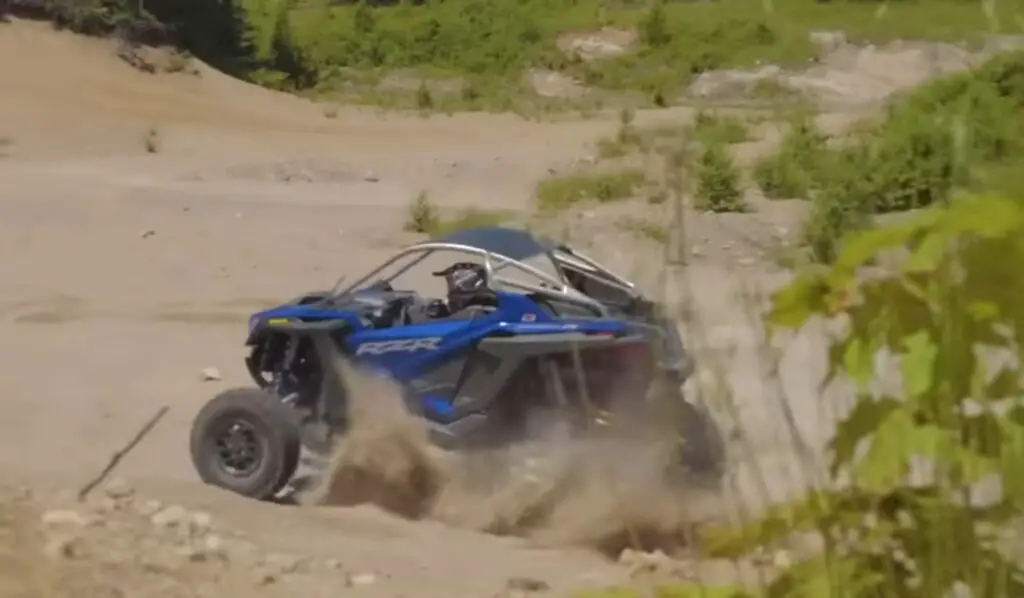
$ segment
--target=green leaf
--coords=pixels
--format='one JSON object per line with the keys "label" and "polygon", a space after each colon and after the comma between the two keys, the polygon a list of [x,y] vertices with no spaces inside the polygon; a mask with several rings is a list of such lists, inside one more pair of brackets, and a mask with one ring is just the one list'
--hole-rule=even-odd
{"label": "green leaf", "polygon": [[904,408],[890,410],[878,425],[868,451],[856,464],[853,471],[855,485],[877,492],[883,492],[901,484],[908,469],[908,456],[912,454],[911,441],[916,431],[914,422],[909,412]]}
{"label": "green leaf", "polygon": [[771,506],[755,521],[739,525],[710,526],[704,529],[701,539],[702,553],[710,558],[737,558],[747,555],[755,548],[775,545],[798,531],[813,529],[824,512],[828,510],[830,496],[817,492],[809,492],[801,499],[791,503]]}
{"label": "green leaf", "polygon": [[784,570],[770,583],[765,594],[766,598],[843,598],[853,596],[874,596],[884,582],[884,571],[871,563],[863,563],[857,554],[842,556],[832,554],[812,557],[797,563]]}
{"label": "green leaf", "polygon": [[964,233],[989,238],[1000,237],[1017,232],[1024,224],[1024,214],[1017,200],[996,196],[969,196],[952,203],[944,214],[942,225],[945,229],[955,233]]}
{"label": "green leaf", "polygon": [[760,594],[743,587],[726,585],[718,586],[712,586],[693,583],[695,584],[675,584],[657,587],[653,593],[655,598],[754,598]]}
{"label": "green leaf", "polygon": [[871,435],[888,416],[895,410],[904,408],[900,402],[891,398],[884,398],[877,400],[864,398],[856,402],[854,407],[837,426],[836,433],[829,445],[832,453],[831,465],[832,475],[836,475],[840,469],[850,464],[861,441]]}
{"label": "green leaf", "polygon": [[898,247],[906,244],[920,227],[919,223],[915,220],[897,225],[874,228],[852,234],[844,240],[840,254],[836,260],[835,273],[845,273],[865,265],[884,251]]}
{"label": "green leaf", "polygon": [[[1000,400],[1009,399],[1021,393],[1021,384],[1020,373],[1016,370],[1004,366],[994,377],[985,384],[981,395],[973,398],[985,400]],[[980,364],[976,370],[984,371]]]}
{"label": "green leaf", "polygon": [[826,306],[825,299],[829,291],[829,287],[820,273],[812,270],[803,273],[775,293],[772,298],[772,304],[768,318],[771,327],[787,329],[798,328],[814,315],[824,313]]}
{"label": "green leaf", "polygon": [[857,336],[846,340],[842,358],[842,365],[844,373],[853,381],[859,390],[863,390],[873,378],[875,370],[875,347],[861,336]]}
{"label": "green leaf", "polygon": [[934,379],[934,374],[933,370],[938,350],[927,331],[921,330],[903,338],[904,351],[900,359],[900,369],[905,397],[910,398],[919,397],[931,389]]}
{"label": "green leaf", "polygon": [[1024,508],[1024,427],[1009,419],[1001,419],[1000,424],[1002,435],[1002,442],[1000,447],[1002,455],[1001,462],[1003,493],[1005,497],[1019,508]]}
{"label": "green leaf", "polygon": [[934,232],[926,235],[912,250],[910,255],[903,264],[903,271],[909,273],[924,273],[936,271],[945,254],[946,250],[950,243],[950,238],[946,235],[942,235]]}
{"label": "green leaf", "polygon": [[967,312],[975,321],[984,322],[992,321],[999,317],[1001,311],[997,302],[978,300],[970,302],[967,306]]}

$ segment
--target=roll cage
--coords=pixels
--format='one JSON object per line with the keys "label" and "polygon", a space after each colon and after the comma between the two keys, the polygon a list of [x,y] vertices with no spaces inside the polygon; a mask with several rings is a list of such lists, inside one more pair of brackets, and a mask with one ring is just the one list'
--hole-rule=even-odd
{"label": "roll cage", "polygon": [[[418,265],[436,252],[441,251],[461,253],[482,259],[490,288],[502,287],[513,291],[537,294],[553,300],[570,302],[593,309],[603,318],[611,315],[609,306],[574,287],[567,278],[567,273],[573,273],[614,289],[631,298],[638,298],[639,294],[634,284],[587,257],[564,246],[546,247],[524,231],[515,231],[515,234],[527,235],[537,248],[534,252],[517,252],[526,259],[544,255],[554,267],[553,274],[493,250],[476,245],[443,239],[423,242],[406,247],[373,270],[347,286],[343,286],[344,279],[338,281],[331,293],[335,298],[358,292],[370,284],[389,283]],[[413,255],[417,256],[385,279],[378,276],[390,267]],[[502,270],[515,270],[533,280],[519,281],[501,275]],[[513,233],[512,229],[495,228],[501,234]],[[474,233],[486,234],[485,229],[473,229]]]}

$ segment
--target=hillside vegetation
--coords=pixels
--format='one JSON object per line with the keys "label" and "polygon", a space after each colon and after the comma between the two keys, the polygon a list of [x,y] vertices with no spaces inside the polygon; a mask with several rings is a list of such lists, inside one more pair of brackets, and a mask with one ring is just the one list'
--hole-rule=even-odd
{"label": "hillside vegetation", "polygon": [[764,157],[754,169],[754,178],[767,196],[800,197],[812,200],[812,209],[804,235],[815,260],[832,261],[843,233],[868,224],[871,215],[911,210],[948,202],[959,190],[997,191],[1015,196],[1024,193],[1024,159],[1022,137],[1024,130],[1024,53],[1018,52],[997,56],[973,71],[941,78],[919,88],[890,105],[879,123],[859,130],[838,147],[828,147],[826,138],[807,119],[794,123],[774,154]]}
{"label": "hillside vegetation", "polygon": [[[842,29],[853,42],[881,42],[900,37],[977,42],[983,33],[1015,28],[1022,0],[991,2],[989,11],[980,10],[977,0],[935,0],[927,3],[928,19],[919,18],[921,1],[859,2],[732,0],[716,2],[647,2],[588,0],[444,0],[380,3],[345,3],[317,0],[9,0],[9,11],[47,17],[76,31],[172,41],[206,61],[239,76],[276,87],[378,101],[389,94],[403,97],[391,99],[421,104],[444,101],[459,108],[507,108],[518,97],[531,93],[523,78],[531,68],[559,72],[591,88],[637,92],[653,104],[673,103],[694,75],[713,69],[762,63],[803,64],[817,54],[807,35],[810,31]],[[633,42],[605,48],[598,59],[581,57],[564,35],[599,31],[606,28],[626,32]],[[425,90],[442,98],[426,98],[415,85],[379,86],[380,80],[395,71],[454,82],[443,91]]]}

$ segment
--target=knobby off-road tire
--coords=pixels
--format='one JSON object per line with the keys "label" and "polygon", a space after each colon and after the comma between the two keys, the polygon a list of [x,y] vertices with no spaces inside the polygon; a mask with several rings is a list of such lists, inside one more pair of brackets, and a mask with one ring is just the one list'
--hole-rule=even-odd
{"label": "knobby off-road tire", "polygon": [[724,435],[711,414],[702,408],[682,400],[679,426],[682,439],[681,458],[684,465],[691,473],[710,481],[719,479],[723,475],[726,463],[726,443]]}
{"label": "knobby off-road tire", "polygon": [[700,481],[716,484],[722,479],[727,465],[727,440],[718,423],[700,399],[697,389],[687,388],[686,379],[674,374],[656,376],[647,391],[652,420],[668,426],[678,442],[675,463],[679,464],[685,477],[697,477]]}
{"label": "knobby off-road tire", "polygon": [[[259,389],[247,388],[226,390],[213,398],[198,413],[193,423],[190,440],[191,459],[200,477],[205,483],[223,488],[244,496],[261,500],[272,499],[290,481],[299,465],[301,446],[299,425],[294,413],[275,396]],[[230,455],[251,454],[253,462],[241,467],[242,458]],[[240,445],[251,448],[237,450]]]}

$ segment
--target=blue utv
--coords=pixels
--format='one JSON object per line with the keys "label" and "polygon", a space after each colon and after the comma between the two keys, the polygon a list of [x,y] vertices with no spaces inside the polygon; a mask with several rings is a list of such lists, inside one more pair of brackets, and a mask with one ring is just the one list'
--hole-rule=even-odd
{"label": "blue utv", "polygon": [[[718,476],[724,456],[723,440],[709,413],[680,390],[691,370],[676,327],[633,284],[578,252],[513,228],[484,227],[464,230],[408,247],[361,279],[325,292],[309,292],[283,305],[252,315],[248,328],[246,365],[258,388],[226,390],[208,402],[195,418],[189,443],[193,463],[203,481],[255,499],[271,499],[289,484],[299,465],[302,448],[323,453],[346,428],[347,383],[332,365],[340,358],[355,366],[383,373],[399,385],[408,411],[422,418],[434,442],[444,448],[492,447],[528,439],[536,419],[558,419],[564,428],[582,433],[613,426],[620,414],[676,420],[681,439],[681,460],[688,470]],[[655,408],[651,388],[656,379],[673,394],[669,416]],[[415,273],[440,260],[440,270],[432,269],[415,285]],[[411,289],[436,284],[434,297]]]}

